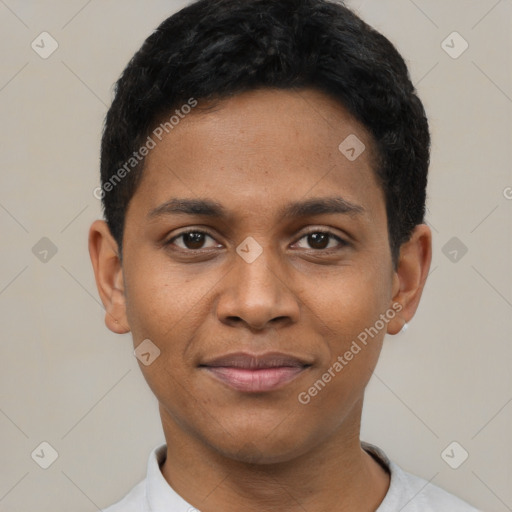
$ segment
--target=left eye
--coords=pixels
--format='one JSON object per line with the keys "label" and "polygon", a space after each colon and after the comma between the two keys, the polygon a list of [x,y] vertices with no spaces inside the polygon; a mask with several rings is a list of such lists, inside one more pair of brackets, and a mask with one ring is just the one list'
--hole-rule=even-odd
{"label": "left eye", "polygon": [[177,240],[182,239],[182,245],[176,244],[179,248],[187,250],[197,250],[205,248],[209,248],[218,246],[218,244],[211,245],[208,247],[204,247],[205,240],[208,238],[215,242],[215,240],[208,233],[201,231],[188,231],[180,234],[172,238],[167,244],[174,244]]}
{"label": "left eye", "polygon": [[314,232],[308,233],[302,237],[299,241],[305,239],[310,246],[311,247],[301,247],[304,248],[311,248],[319,250],[332,248],[333,246],[328,244],[333,241],[337,241],[339,246],[343,246],[347,243],[339,237],[329,232],[316,231],[318,232]]}

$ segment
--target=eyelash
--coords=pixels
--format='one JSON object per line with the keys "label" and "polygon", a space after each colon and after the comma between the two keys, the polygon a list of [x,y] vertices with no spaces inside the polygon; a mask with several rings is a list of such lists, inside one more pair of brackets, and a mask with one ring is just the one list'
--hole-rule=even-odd
{"label": "eyelash", "polygon": [[[298,239],[296,243],[309,235],[314,234],[321,234],[328,235],[331,239],[335,239],[340,244],[340,248],[345,247],[349,245],[349,243],[337,235],[332,232],[328,230],[312,229],[306,232]],[[185,235],[190,234],[199,234],[206,235],[215,240],[215,238],[210,232],[199,229],[191,229],[178,234],[173,237],[163,244],[166,246],[170,246],[174,244],[174,241]],[[186,249],[179,247],[178,250],[190,253],[195,253],[200,252],[206,249]],[[319,249],[315,249],[311,248],[310,250],[316,252],[327,252],[337,248],[332,248]]]}

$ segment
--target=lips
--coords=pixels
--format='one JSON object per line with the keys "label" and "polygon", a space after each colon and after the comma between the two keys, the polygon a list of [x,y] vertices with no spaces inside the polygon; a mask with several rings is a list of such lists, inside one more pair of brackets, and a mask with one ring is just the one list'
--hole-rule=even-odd
{"label": "lips", "polygon": [[251,393],[272,391],[281,388],[301,374],[311,366],[310,362],[300,358],[280,353],[253,354],[245,353],[232,353],[210,360],[200,365],[209,375],[236,390]]}

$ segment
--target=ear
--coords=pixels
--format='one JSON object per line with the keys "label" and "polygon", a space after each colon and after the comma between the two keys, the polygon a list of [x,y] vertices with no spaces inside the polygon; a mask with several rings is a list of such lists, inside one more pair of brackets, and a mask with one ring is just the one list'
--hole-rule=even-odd
{"label": "ear", "polygon": [[[430,268],[432,255],[432,236],[430,228],[425,224],[420,224],[415,227],[409,240],[401,245],[398,265],[393,277],[392,303],[396,305],[393,310],[398,311],[396,315],[387,325],[387,333],[396,335],[402,329],[403,325],[412,319],[417,309]],[[397,308],[399,303],[401,309]]]}
{"label": "ear", "polygon": [[126,313],[126,303],[122,268],[117,243],[112,236],[106,222],[97,219],[91,226],[89,232],[89,252],[94,271],[97,288],[101,299],[106,311],[105,322],[106,326],[112,331],[119,334],[123,334],[130,331]]}

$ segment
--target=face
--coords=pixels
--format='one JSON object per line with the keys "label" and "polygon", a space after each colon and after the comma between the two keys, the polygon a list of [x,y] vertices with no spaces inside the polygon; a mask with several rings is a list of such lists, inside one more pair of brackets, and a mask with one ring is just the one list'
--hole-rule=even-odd
{"label": "face", "polygon": [[[147,158],[142,180],[127,209],[117,314],[132,332],[135,347],[148,338],[161,352],[150,365],[140,364],[145,378],[159,401],[164,428],[190,437],[221,454],[239,460],[286,461],[312,450],[323,440],[357,429],[364,390],[378,359],[385,331],[398,331],[405,321],[393,306],[401,294],[400,275],[392,269],[384,195],[374,176],[371,138],[339,103],[314,90],[290,91],[259,90],[242,94],[203,110],[196,108],[153,148]],[[341,142],[354,134],[366,148],[356,159],[337,149]]]}

